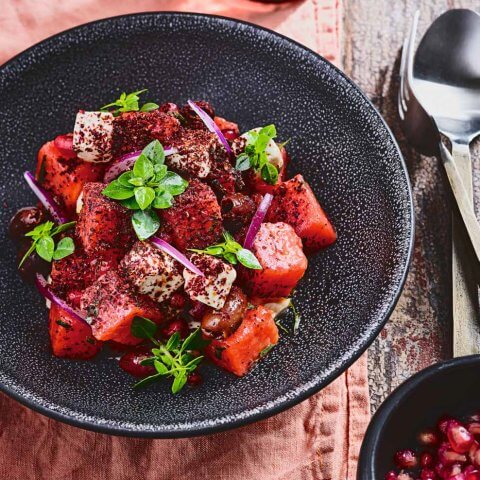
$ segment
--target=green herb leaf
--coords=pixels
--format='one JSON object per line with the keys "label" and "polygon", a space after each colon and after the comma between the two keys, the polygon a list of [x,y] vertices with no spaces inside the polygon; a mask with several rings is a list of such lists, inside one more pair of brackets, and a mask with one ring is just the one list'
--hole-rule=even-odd
{"label": "green herb leaf", "polygon": [[137,111],[139,110],[139,95],[147,91],[147,89],[143,89],[129,94],[123,92],[118,99],[100,108],[100,110],[107,110],[111,108],[116,107],[112,112],[114,115],[118,115],[120,112]]}
{"label": "green herb leaf", "polygon": [[130,183],[130,179],[134,178],[133,177],[133,173],[132,171],[129,171],[122,173],[116,180],[118,183],[126,187],[131,188],[132,188],[132,183]]}
{"label": "green herb leaf", "polygon": [[146,240],[156,232],[160,226],[160,222],[157,214],[153,211],[149,209],[150,210],[139,210],[134,213],[132,217],[132,224],[135,231],[137,235],[140,240]]}
{"label": "green herb leaf", "polygon": [[155,359],[154,362],[154,366],[157,372],[162,375],[166,375],[169,373],[169,369],[162,363],[159,360]]}
{"label": "green herb leaf", "polygon": [[172,195],[178,195],[184,192],[188,186],[188,182],[179,175],[173,172],[169,171],[159,182],[159,187],[160,187],[167,191]]}
{"label": "green herb leaf", "polygon": [[246,267],[252,269],[257,269],[261,270],[263,268],[262,267],[258,260],[255,256],[250,250],[243,248],[239,251],[238,251],[236,255],[239,262]]}
{"label": "green herb leaf", "polygon": [[177,332],[175,332],[169,339],[165,347],[167,350],[171,351],[177,348],[180,342],[180,334]]}
{"label": "green herb leaf", "polygon": [[244,171],[248,170],[251,166],[250,158],[246,153],[242,153],[237,157],[235,166],[236,170],[240,171]]}
{"label": "green herb leaf", "polygon": [[[135,187],[139,187],[144,186],[145,182],[144,178],[132,176],[129,180],[128,183],[129,183],[129,187],[132,188],[132,184]],[[132,173],[133,175],[133,172]]]}
{"label": "green herb leaf", "polygon": [[175,378],[171,389],[174,394],[178,393],[184,386],[186,384],[187,378],[186,372],[180,372]]}
{"label": "green herb leaf", "polygon": [[53,254],[53,260],[59,260],[73,253],[75,249],[75,247],[73,239],[69,237],[63,237],[58,243]]}
{"label": "green herb leaf", "polygon": [[146,102],[140,109],[140,111],[145,112],[147,112],[155,110],[159,108],[159,105],[155,103],[151,102]]}
{"label": "green herb leaf", "polygon": [[162,377],[162,374],[158,373],[154,375],[152,375],[141,380],[133,385],[133,388],[137,389],[145,387],[151,385]]}
{"label": "green herb leaf", "polygon": [[153,208],[160,209],[166,209],[171,207],[173,203],[173,196],[168,192],[164,191],[160,191],[159,193],[158,189],[156,193],[155,192],[155,197],[152,204]]}
{"label": "green herb leaf", "polygon": [[147,339],[152,339],[157,331],[157,325],[152,321],[144,317],[136,316],[133,320],[131,324],[130,330],[132,335],[138,338]]}
{"label": "green herb leaf", "polygon": [[109,184],[107,186],[102,192],[102,194],[112,199],[117,200],[124,200],[130,198],[134,196],[134,189],[133,185],[130,187],[120,184],[116,179]]}
{"label": "green herb leaf", "polygon": [[155,198],[155,190],[150,187],[137,187],[134,192],[135,198],[138,204],[142,210],[147,209],[151,204]]}
{"label": "green herb leaf", "polygon": [[137,202],[134,196],[133,198],[122,200],[121,199],[120,204],[125,207],[132,210],[140,210],[140,207]]}
{"label": "green herb leaf", "polygon": [[218,257],[221,257],[228,262],[235,265],[239,262],[246,267],[252,269],[262,269],[262,268],[258,260],[251,251],[242,247],[233,237],[229,232],[225,231],[223,234],[225,242],[207,247],[206,249],[190,249],[190,251],[196,252]]}
{"label": "green herb leaf", "polygon": [[274,346],[274,344],[271,344],[266,347],[260,352],[259,357],[262,358],[266,356],[272,349]]}
{"label": "green herb leaf", "polygon": [[29,248],[25,254],[22,258],[18,266],[18,268],[20,268],[29,256],[35,251],[36,247],[36,242],[34,241]]}
{"label": "green herb leaf", "polygon": [[53,236],[68,230],[69,229],[75,226],[76,222],[74,221],[70,222],[68,222],[60,225],[58,226],[52,231],[51,236]]}
{"label": "green herb leaf", "polygon": [[272,164],[268,162],[263,165],[263,166],[261,170],[261,175],[263,180],[269,184],[271,185],[275,185],[277,183],[278,179],[278,171],[276,167]]}
{"label": "green herb leaf", "polygon": [[133,169],[133,173],[135,177],[139,177],[145,180],[145,181],[152,177],[154,173],[153,167],[152,163],[147,156],[142,153],[135,162]]}
{"label": "green herb leaf", "polygon": [[52,237],[48,236],[43,236],[45,237],[40,238],[36,244],[36,252],[40,257],[48,262],[51,262],[53,255],[55,247],[54,241]]}
{"label": "green herb leaf", "polygon": [[141,154],[145,156],[154,164],[162,165],[165,159],[165,155],[164,150],[162,144],[157,140],[150,142],[143,150]]}
{"label": "green herb leaf", "polygon": [[[166,165],[164,164],[155,164],[154,166],[155,182],[160,182],[167,174],[168,169]],[[169,172],[172,173],[174,172]]]}

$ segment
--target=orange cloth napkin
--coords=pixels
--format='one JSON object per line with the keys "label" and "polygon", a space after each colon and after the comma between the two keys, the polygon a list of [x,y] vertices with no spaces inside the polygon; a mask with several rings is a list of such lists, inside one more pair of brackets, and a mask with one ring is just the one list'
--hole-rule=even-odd
{"label": "orange cloth napkin", "polygon": [[[150,440],[115,437],[90,432],[59,423],[27,409],[4,395],[0,395],[0,478],[7,480],[149,480],[184,479],[237,480],[354,480],[359,449],[369,418],[369,403],[366,354],[345,373],[319,393],[289,410],[269,419],[236,430],[198,438],[174,440]],[[179,10],[212,13],[239,18],[263,25],[291,37],[317,51],[336,63],[340,63],[340,38],[341,0],[308,0],[280,5],[269,5],[242,0],[205,1],[199,0],[160,1],[148,0],[131,1],[111,0],[3,0],[0,12],[0,63],[34,43],[54,33],[91,20],[127,13],[160,10]]]}

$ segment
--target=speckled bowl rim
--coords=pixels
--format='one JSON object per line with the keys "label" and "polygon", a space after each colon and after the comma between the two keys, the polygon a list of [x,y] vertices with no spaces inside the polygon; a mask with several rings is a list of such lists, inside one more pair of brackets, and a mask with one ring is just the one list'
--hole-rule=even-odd
{"label": "speckled bowl rim", "polygon": [[156,11],[114,16],[96,20],[68,29],[48,37],[16,55],[0,66],[0,73],[22,57],[76,31],[87,30],[92,26],[115,20],[154,16],[188,17],[212,21],[221,21],[234,27],[239,25],[271,35],[312,56],[349,84],[363,99],[366,105],[382,123],[394,146],[403,171],[408,197],[410,224],[404,227],[409,229],[408,246],[397,288],[384,315],[375,328],[369,330],[358,341],[353,355],[344,356],[330,374],[323,377],[318,374],[298,387],[269,402],[257,407],[232,415],[220,417],[207,426],[196,426],[194,422],[181,423],[175,431],[162,428],[144,430],[140,424],[130,423],[131,428],[109,424],[110,419],[84,415],[81,419],[79,413],[72,410],[72,416],[56,410],[54,405],[47,405],[21,394],[22,387],[17,385],[15,389],[0,382],[0,390],[23,405],[46,416],[73,426],[101,433],[130,437],[145,438],[183,438],[216,433],[239,427],[270,417],[294,406],[324,388],[339,376],[360,357],[376,338],[394,310],[403,289],[411,262],[415,235],[415,220],[411,185],[406,165],[396,139],[383,118],[368,98],[355,83],[333,64],[317,53],[292,39],[271,30],[252,23],[218,15],[172,11]]}
{"label": "speckled bowl rim", "polygon": [[371,420],[368,427],[362,443],[357,470],[357,480],[375,480],[375,461],[375,454],[381,434],[396,410],[407,398],[411,396],[420,385],[429,381],[436,376],[446,371],[466,368],[480,367],[480,355],[476,354],[463,357],[459,357],[439,362],[432,365],[418,372],[397,387],[386,399],[381,405]]}

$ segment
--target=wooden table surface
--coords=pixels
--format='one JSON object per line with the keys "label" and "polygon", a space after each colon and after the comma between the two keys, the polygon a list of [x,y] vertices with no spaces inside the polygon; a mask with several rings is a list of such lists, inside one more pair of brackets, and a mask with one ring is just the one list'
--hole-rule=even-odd
{"label": "wooden table surface", "polygon": [[[343,63],[345,71],[366,93],[386,120],[398,141],[408,167],[412,186],[416,220],[416,229],[413,259],[403,293],[393,314],[386,326],[369,350],[369,378],[372,408],[373,412],[391,391],[414,373],[437,361],[452,357],[452,342],[451,221],[452,203],[448,184],[439,161],[435,158],[422,156],[417,153],[408,145],[401,131],[397,110],[398,74],[402,42],[409,29],[414,12],[420,9],[419,38],[439,14],[450,8],[469,8],[480,12],[480,0],[344,0],[344,26]],[[480,203],[479,141],[473,154],[474,170],[474,186],[477,211]]]}

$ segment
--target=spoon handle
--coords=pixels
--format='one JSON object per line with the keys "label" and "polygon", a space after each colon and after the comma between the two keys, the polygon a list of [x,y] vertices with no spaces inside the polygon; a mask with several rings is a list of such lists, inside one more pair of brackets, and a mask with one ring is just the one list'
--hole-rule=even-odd
{"label": "spoon handle", "polygon": [[439,145],[441,157],[451,186],[452,191],[471,242],[478,262],[480,259],[480,226],[474,213],[472,201],[468,194],[454,159],[444,144],[440,141]]}
{"label": "spoon handle", "polygon": [[[452,279],[453,291],[452,302],[453,332],[453,356],[457,357],[480,353],[480,325],[478,321],[479,314],[478,293],[478,288],[475,276],[472,247],[466,235],[462,220],[458,212],[454,210],[452,216]],[[468,195],[469,200],[473,199],[472,170],[472,163],[470,154],[469,145],[452,142],[452,156]]]}

